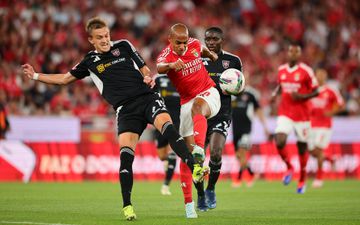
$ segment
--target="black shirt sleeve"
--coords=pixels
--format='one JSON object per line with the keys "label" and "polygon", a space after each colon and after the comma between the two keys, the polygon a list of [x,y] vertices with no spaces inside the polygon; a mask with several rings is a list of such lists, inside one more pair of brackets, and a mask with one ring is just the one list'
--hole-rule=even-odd
{"label": "black shirt sleeve", "polygon": [[243,71],[243,67],[242,62],[240,58],[237,58],[237,60],[235,60],[235,68],[241,71],[242,73]]}
{"label": "black shirt sleeve", "polygon": [[81,62],[76,65],[71,69],[70,73],[78,79],[83,79],[85,77],[90,75],[88,68],[85,63],[85,59],[84,58]]}
{"label": "black shirt sleeve", "polygon": [[145,61],[143,59],[132,44],[128,41],[126,41],[128,40],[124,41],[125,46],[129,53],[131,58],[132,58],[138,67],[141,68],[146,65]]}

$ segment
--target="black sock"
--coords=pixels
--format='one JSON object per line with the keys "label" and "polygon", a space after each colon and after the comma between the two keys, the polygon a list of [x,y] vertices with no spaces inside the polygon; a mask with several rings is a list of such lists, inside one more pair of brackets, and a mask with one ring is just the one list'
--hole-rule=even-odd
{"label": "black sock", "polygon": [[254,174],[250,167],[248,165],[247,168],[248,172],[252,177]]}
{"label": "black sock", "polygon": [[188,149],[186,145],[184,140],[175,129],[174,125],[169,122],[167,122],[163,125],[161,133],[164,137],[169,141],[170,145],[175,153],[188,165],[191,170],[192,172],[194,167],[195,162],[192,155]]}
{"label": "black sock", "polygon": [[241,167],[238,173],[238,180],[241,181],[242,177],[243,170]]}
{"label": "black sock", "polygon": [[210,190],[214,190],[215,188],[215,184],[216,184],[219,177],[222,164],[222,162],[213,162],[210,160],[209,164],[210,170],[209,179],[207,189]]}
{"label": "black sock", "polygon": [[196,188],[198,196],[200,197],[205,195],[204,188],[204,181],[200,181],[202,182],[194,183],[194,185]]}
{"label": "black sock", "polygon": [[133,185],[133,175],[132,166],[134,159],[134,152],[131,148],[127,147],[122,147],[120,150],[120,163],[119,178],[120,182],[123,201],[123,207],[125,207],[129,205],[131,205],[131,193]]}
{"label": "black sock", "polygon": [[176,165],[176,154],[172,151],[171,151],[168,156],[168,163],[166,173],[164,184],[167,185],[169,185],[173,176]]}

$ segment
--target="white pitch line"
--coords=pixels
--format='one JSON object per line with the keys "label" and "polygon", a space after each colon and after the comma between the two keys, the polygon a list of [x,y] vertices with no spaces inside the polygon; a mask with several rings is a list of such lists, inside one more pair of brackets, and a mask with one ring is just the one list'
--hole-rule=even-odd
{"label": "white pitch line", "polygon": [[71,224],[55,223],[51,223],[35,222],[23,221],[19,222],[15,221],[0,221],[0,224],[23,224],[38,225],[77,225],[75,224]]}

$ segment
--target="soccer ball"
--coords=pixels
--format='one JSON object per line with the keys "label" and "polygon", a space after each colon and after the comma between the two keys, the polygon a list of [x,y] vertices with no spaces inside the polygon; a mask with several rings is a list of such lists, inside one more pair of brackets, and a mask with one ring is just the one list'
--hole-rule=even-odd
{"label": "soccer ball", "polygon": [[219,80],[219,84],[222,91],[228,94],[233,95],[237,95],[244,90],[245,86],[245,78],[242,72],[238,70],[233,68],[229,68],[222,73]]}

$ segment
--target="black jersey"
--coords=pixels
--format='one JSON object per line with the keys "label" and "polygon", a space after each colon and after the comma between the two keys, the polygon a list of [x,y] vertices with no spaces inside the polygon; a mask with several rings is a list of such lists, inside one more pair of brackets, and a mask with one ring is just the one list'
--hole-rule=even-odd
{"label": "black jersey", "polygon": [[232,101],[232,106],[233,110],[232,115],[232,123],[234,132],[249,133],[251,132],[251,127],[255,112],[260,106],[258,101],[259,97],[259,93],[254,89],[248,86],[246,86],[245,90],[238,96]]}
{"label": "black jersey", "polygon": [[130,42],[126,40],[119,40],[117,41],[111,42],[111,46],[110,51],[103,53],[99,53],[95,51],[92,51],[87,54],[80,63],[75,66],[70,72],[74,76],[79,79],[90,76],[102,95],[115,109],[121,105],[131,101],[139,96],[149,93],[154,93],[143,81],[143,77],[139,69],[145,65],[145,62]]}
{"label": "black jersey", "polygon": [[208,58],[203,58],[203,62],[210,76],[216,84],[216,88],[217,88],[220,94],[221,98],[221,107],[219,112],[218,115],[224,115],[230,118],[231,116],[231,96],[229,95],[224,95],[221,90],[219,84],[219,80],[221,73],[227,69],[232,68],[233,68],[237,69],[241,71],[243,70],[242,65],[241,59],[237,56],[223,50],[218,54],[218,58],[219,59],[214,62],[213,62]]}

